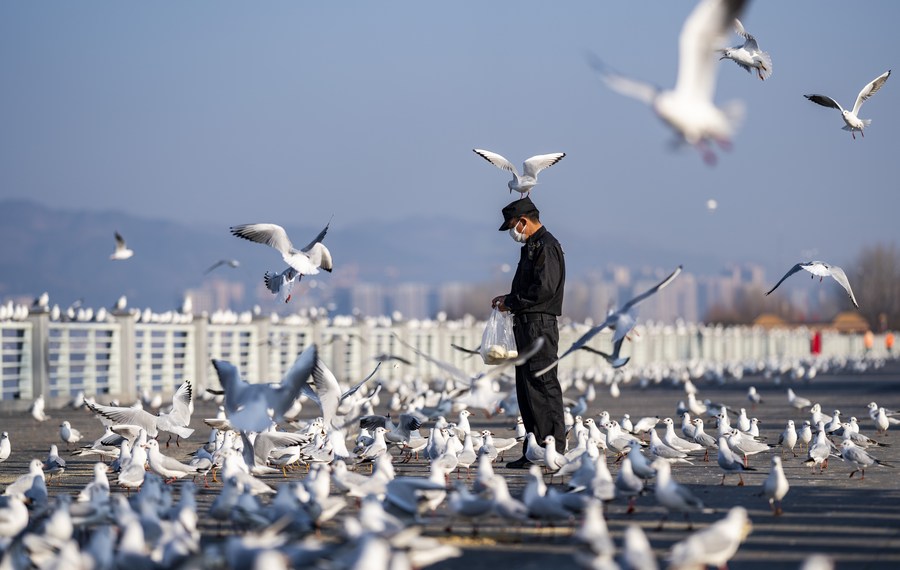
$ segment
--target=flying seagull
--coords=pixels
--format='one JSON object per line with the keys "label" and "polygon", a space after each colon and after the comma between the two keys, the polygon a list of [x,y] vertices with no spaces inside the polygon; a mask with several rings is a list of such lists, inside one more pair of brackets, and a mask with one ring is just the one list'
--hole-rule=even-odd
{"label": "flying seagull", "polygon": [[600,354],[606,358],[614,368],[622,367],[629,360],[618,357],[621,345],[626,336],[636,324],[636,315],[632,310],[636,305],[664,288],[676,278],[683,269],[680,264],[672,273],[655,286],[625,303],[620,309],[611,311],[605,321],[587,331],[578,339],[555,361],[547,367],[537,372],[536,376],[542,375],[558,364],[563,358],[585,346],[592,338],[607,327],[613,328],[615,332],[613,339],[614,348],[613,355]]}
{"label": "flying seagull", "polygon": [[124,260],[133,256],[134,252],[127,247],[125,240],[117,230],[115,236],[116,245],[114,253],[110,257],[111,260]]}
{"label": "flying seagull", "polygon": [[735,31],[739,35],[746,39],[743,45],[723,49],[721,59],[731,59],[750,74],[752,69],[756,69],[759,79],[764,80],[771,76],[772,72],[772,61],[770,55],[759,48],[756,38],[745,30],[739,19],[735,19],[734,23]]}
{"label": "flying seagull", "polygon": [[608,88],[621,94],[638,100],[652,107],[659,117],[673,129],[686,142],[699,150],[707,164],[713,165],[717,158],[708,145],[709,140],[716,141],[722,148],[729,148],[731,138],[743,114],[743,105],[737,101],[721,109],[713,103],[716,85],[717,62],[716,55],[735,19],[740,16],[746,0],[701,0],[684,22],[679,38],[679,57],[677,79],[674,89],[663,90],[657,86],[635,80],[612,71],[595,57],[590,57],[590,63],[601,75]]}
{"label": "flying seagull", "polygon": [[294,281],[298,276],[318,274],[320,268],[331,273],[333,266],[332,257],[329,250],[322,242],[330,226],[330,221],[309,244],[299,250],[294,247],[284,228],[277,224],[265,223],[237,225],[230,228],[231,233],[237,237],[270,246],[281,253],[283,260],[290,266],[279,273],[271,273],[267,272],[264,278],[267,288],[276,294],[284,287],[286,296],[285,303],[290,300],[290,291]]}
{"label": "flying seagull", "polygon": [[859,308],[848,279],[844,271],[839,267],[820,261],[796,263],[776,284],[766,295],[771,294],[784,281],[789,277],[801,270],[805,270],[811,273],[811,279],[815,276],[820,276],[820,283],[825,276],[831,276],[846,290],[854,306]]}
{"label": "flying seagull", "polygon": [[538,184],[537,177],[539,172],[555,164],[565,157],[566,153],[555,153],[532,156],[523,163],[523,174],[520,176],[515,166],[503,156],[486,150],[478,149],[473,149],[474,152],[502,170],[507,170],[513,174],[513,179],[508,182],[509,192],[516,191],[524,197],[530,194],[531,189]]}
{"label": "flying seagull", "polygon": [[224,405],[229,422],[238,430],[260,432],[269,427],[272,421],[281,422],[284,415],[292,406],[312,373],[317,361],[317,346],[313,343],[301,353],[280,384],[248,383],[242,379],[238,370],[235,366],[226,361],[213,359],[212,362],[224,391]]}
{"label": "flying seagull", "polygon": [[204,275],[208,274],[216,269],[221,266],[226,265],[232,268],[237,268],[240,264],[238,260],[234,259],[221,259],[204,271]]}
{"label": "flying seagull", "polygon": [[869,83],[860,91],[858,95],[852,111],[843,109],[835,100],[827,96],[817,94],[807,95],[803,95],[809,100],[820,105],[836,109],[841,112],[845,125],[842,129],[850,132],[855,141],[855,132],[859,131],[864,138],[864,128],[871,123],[870,119],[860,120],[857,115],[863,103],[878,91],[884,84],[890,75],[891,69],[884,73]]}

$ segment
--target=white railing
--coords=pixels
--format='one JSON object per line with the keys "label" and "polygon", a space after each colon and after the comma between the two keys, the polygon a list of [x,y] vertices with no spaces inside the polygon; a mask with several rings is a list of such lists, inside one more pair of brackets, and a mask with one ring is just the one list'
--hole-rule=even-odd
{"label": "white railing", "polygon": [[0,400],[22,399],[29,400],[34,397],[31,384],[33,355],[32,340],[32,322],[6,322],[0,324]]}
{"label": "white railing", "polygon": [[[484,323],[475,321],[419,322],[397,323],[387,326],[362,321],[344,325],[327,320],[309,321],[299,324],[275,323],[264,317],[242,324],[212,324],[201,318],[187,324],[138,323],[133,316],[121,315],[102,323],[51,322],[47,314],[34,314],[26,322],[0,322],[2,357],[0,401],[27,402],[39,393],[57,403],[83,389],[86,395],[103,394],[133,397],[144,390],[169,392],[186,380],[192,380],[198,390],[219,386],[210,359],[224,359],[236,365],[247,382],[279,381],[303,349],[316,342],[320,354],[339,378],[349,382],[364,377],[373,369],[377,355],[394,354],[412,362],[413,366],[382,366],[378,377],[389,381],[416,376],[426,380],[447,376],[436,366],[419,357],[401,344],[401,340],[472,375],[484,369],[481,359],[453,349],[452,344],[470,348],[478,347]],[[687,363],[698,360],[723,363],[780,358],[809,358],[811,330],[804,327],[776,329],[736,326],[728,327],[685,324],[663,325],[650,322],[636,327],[622,349],[623,356],[630,356],[632,368],[659,363]],[[865,354],[862,335],[822,331],[822,357],[851,357]],[[584,369],[603,365],[598,356],[579,350],[561,364],[561,370]],[[560,327],[560,349],[565,349],[589,327],[577,323]],[[592,340],[592,347],[611,349],[611,331],[604,331]],[[872,356],[885,356],[884,336],[876,335]]]}

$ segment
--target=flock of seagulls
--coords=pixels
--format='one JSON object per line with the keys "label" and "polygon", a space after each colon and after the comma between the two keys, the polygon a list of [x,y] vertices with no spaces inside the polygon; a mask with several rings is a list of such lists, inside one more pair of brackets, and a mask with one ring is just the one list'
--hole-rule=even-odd
{"label": "flock of seagulls", "polygon": [[[279,559],[286,568],[327,561],[342,567],[390,568],[413,562],[422,566],[462,553],[420,526],[439,519],[450,530],[465,520],[475,534],[486,528],[556,525],[573,527],[577,562],[588,569],[635,559],[657,568],[652,530],[628,525],[620,551],[613,542],[604,517],[622,517],[655,503],[660,514],[657,528],[683,534],[665,557],[671,568],[727,564],[752,528],[747,504],[711,507],[695,485],[682,483],[687,468],[712,485],[766,471],[760,456],[768,456],[768,475],[745,483],[759,486],[761,499],[776,517],[784,512],[791,486],[783,465],[790,462],[794,478],[804,463],[830,474],[829,459],[840,459],[861,482],[868,470],[893,467],[878,457],[887,433],[900,422],[900,415],[871,401],[863,421],[822,414],[822,406],[788,389],[747,390],[747,406],[766,407],[787,418],[776,444],[771,423],[761,434],[760,423],[737,400],[725,404],[700,398],[699,386],[747,380],[736,366],[721,380],[713,367],[664,371],[662,379],[684,389],[684,401],[670,396],[672,416],[648,415],[644,403],[618,420],[602,409],[597,390],[608,378],[569,368],[559,374],[564,390],[576,396],[568,403],[566,452],[558,452],[553,436],[538,441],[517,422],[514,436],[495,420],[489,428],[475,427],[475,416],[483,412],[512,420],[516,414],[515,390],[508,376],[513,361],[471,377],[418,347],[398,343],[413,355],[390,354],[378,359],[367,377],[346,382],[331,371],[314,344],[303,350],[281,382],[247,384],[234,364],[213,360],[221,388],[208,391],[221,404],[217,416],[202,419],[208,429],[196,444],[193,385],[185,381],[164,406],[161,396],[147,394],[133,406],[105,405],[84,397],[72,403],[98,418],[95,435],[62,420],[46,458],[36,458],[5,489],[0,504],[0,564],[36,558],[75,568],[102,568],[104,559],[145,565],[209,564],[240,568]],[[848,373],[872,361],[820,361],[801,363],[742,364],[745,373],[775,380],[782,373],[795,380],[813,376],[806,368],[816,366],[824,373]],[[380,378],[378,372],[389,361],[401,366],[422,357],[442,371],[435,381]],[[59,481],[72,477],[73,465],[93,466],[91,480],[71,494],[52,491]],[[496,467],[526,441],[531,468],[520,475]],[[14,454],[15,433],[0,436],[0,463]],[[226,531],[200,544],[207,520]],[[32,411],[35,420],[48,420],[42,398]],[[325,524],[335,536],[324,542],[314,534]],[[521,352],[522,363],[541,348],[537,345]],[[620,503],[628,507],[611,513],[610,506]],[[862,434],[870,423],[878,432]]]}

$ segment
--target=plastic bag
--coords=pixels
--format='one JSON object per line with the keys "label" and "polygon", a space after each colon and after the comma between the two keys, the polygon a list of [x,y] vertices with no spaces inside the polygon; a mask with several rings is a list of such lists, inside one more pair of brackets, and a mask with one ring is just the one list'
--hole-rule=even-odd
{"label": "plastic bag", "polygon": [[480,353],[485,364],[491,365],[503,363],[508,360],[517,358],[518,354],[513,329],[513,321],[511,313],[500,311],[494,308],[486,324],[480,349]]}

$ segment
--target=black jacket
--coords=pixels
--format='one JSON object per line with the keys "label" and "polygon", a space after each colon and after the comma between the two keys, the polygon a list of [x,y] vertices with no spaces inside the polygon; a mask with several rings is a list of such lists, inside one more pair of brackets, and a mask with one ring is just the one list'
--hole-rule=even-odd
{"label": "black jacket", "polygon": [[520,252],[520,258],[512,284],[511,291],[506,297],[504,304],[514,313],[545,313],[558,316],[562,314],[563,293],[565,281],[565,261],[561,245],[553,235],[542,226],[523,245]]}

